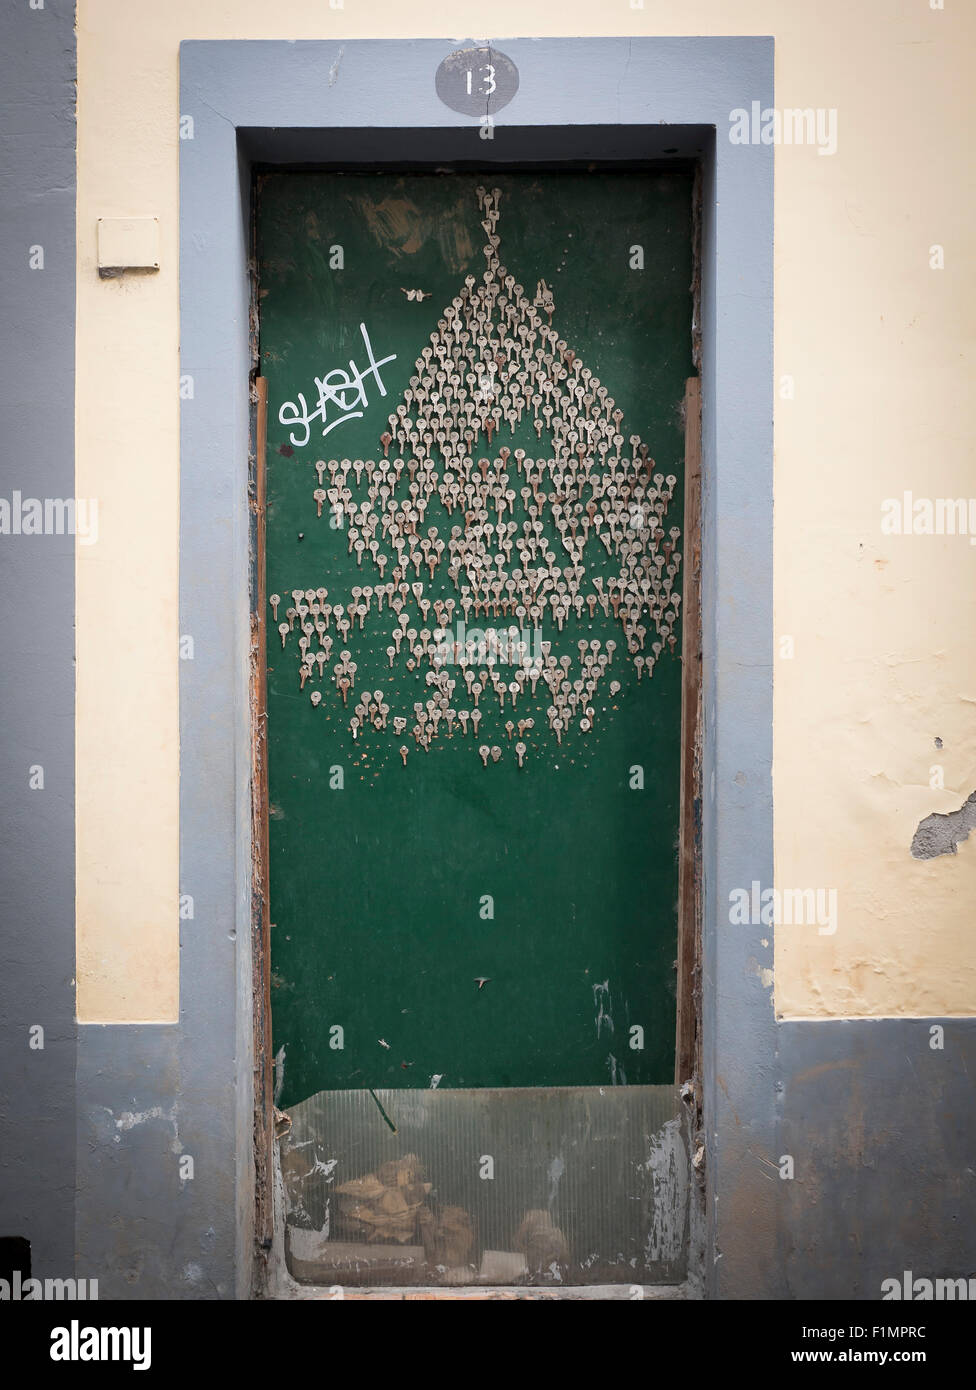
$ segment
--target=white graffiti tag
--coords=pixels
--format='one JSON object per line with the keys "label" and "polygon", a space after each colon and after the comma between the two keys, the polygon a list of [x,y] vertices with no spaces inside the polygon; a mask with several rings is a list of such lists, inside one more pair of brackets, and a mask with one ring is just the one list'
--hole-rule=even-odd
{"label": "white graffiti tag", "polygon": [[[396,353],[379,360],[375,359],[365,324],[361,323],[360,328],[369,364],[362,372],[350,358],[349,372],[337,367],[322,378],[314,378],[318,399],[317,407],[310,411],[303,393],[298,393],[297,401],[284,402],[279,411],[279,422],[286,426],[300,426],[305,431],[301,437],[294,431],[289,435],[292,446],[302,447],[309,443],[310,435],[310,422],[320,418],[323,423],[323,437],[340,424],[363,416],[363,410],[354,406],[368,407],[364,383],[368,377],[373,377],[381,396],[385,397],[387,393],[380,375],[379,368],[396,359]],[[341,413],[329,422],[327,411],[334,404]]]}

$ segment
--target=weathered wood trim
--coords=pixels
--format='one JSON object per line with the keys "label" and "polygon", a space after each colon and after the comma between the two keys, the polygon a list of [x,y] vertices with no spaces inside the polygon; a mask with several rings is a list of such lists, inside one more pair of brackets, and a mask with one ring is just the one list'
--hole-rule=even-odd
{"label": "weathered wood trim", "polygon": [[701,786],[702,720],[701,551],[701,395],[699,378],[688,379],[684,403],[685,447],[684,577],[682,609],[682,729],[679,855],[676,1084],[693,1083],[697,1109],[701,1103]]}
{"label": "weathered wood trim", "polygon": [[254,495],[253,500],[254,539],[253,606],[251,619],[252,802],[252,885],[255,1119],[254,1124],[255,1190],[255,1239],[260,1249],[269,1250],[273,1234],[273,1103],[271,1053],[270,966],[270,922],[268,884],[268,797],[266,679],[266,611],[265,518],[267,381],[258,375],[253,381],[256,398]]}

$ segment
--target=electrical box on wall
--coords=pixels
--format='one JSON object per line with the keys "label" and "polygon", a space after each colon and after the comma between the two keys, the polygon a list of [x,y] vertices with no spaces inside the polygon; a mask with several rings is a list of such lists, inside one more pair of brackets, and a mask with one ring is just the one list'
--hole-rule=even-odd
{"label": "electrical box on wall", "polygon": [[159,220],[156,216],[99,218],[97,224],[98,274],[103,278],[120,275],[127,270],[146,272],[159,271]]}

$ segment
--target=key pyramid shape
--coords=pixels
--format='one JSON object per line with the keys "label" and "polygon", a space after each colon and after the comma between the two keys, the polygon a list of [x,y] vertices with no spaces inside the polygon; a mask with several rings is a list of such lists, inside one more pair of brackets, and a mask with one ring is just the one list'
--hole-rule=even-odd
{"label": "key pyramid shape", "polygon": [[[316,504],[348,519],[348,550],[378,574],[379,583],[354,586],[345,602],[328,604],[328,590],[292,590],[294,604],[278,627],[284,648],[296,621],[301,624],[299,686],[322,681],[333,650],[332,621],[343,649],[331,675],[344,706],[355,691],[356,664],[347,648],[369,618],[394,623],[387,656],[412,671],[427,662],[428,699],[414,704],[413,739],[425,751],[442,732],[479,735],[481,696],[497,696],[509,744],[530,734],[538,721],[517,718],[518,699],[531,700],[540,680],[549,691],[548,730],[559,742],[572,727],[589,734],[595,724],[595,696],[608,676],[617,642],[579,639],[578,658],[554,656],[543,630],[613,613],[640,682],[667,646],[673,653],[680,605],[678,528],[664,529],[677,478],[657,473],[638,435],[625,439],[614,398],[553,329],[554,295],[544,280],[531,298],[499,259],[499,190],[478,189],[487,264],[480,281],[471,274],[441,316],[380,441],[384,453],[375,460],[319,460]],[[390,708],[382,691],[360,694],[349,721],[352,738],[389,727]],[[528,423],[536,433],[535,458],[499,442],[508,428],[511,438]],[[518,626],[451,632],[457,610],[468,620],[517,620]],[[459,597],[429,597],[422,570],[433,580],[443,565]],[[424,517],[435,496],[453,523],[446,537]],[[599,562],[614,573],[594,576],[584,557],[594,541],[605,551]],[[501,755],[497,743],[477,749],[486,768]],[[393,719],[394,742],[410,721],[401,715]],[[365,472],[368,496],[357,502],[350,483],[360,491]],[[395,750],[406,767],[408,744]],[[310,693],[316,707],[324,698],[317,688]],[[410,625],[414,608],[425,626]]]}

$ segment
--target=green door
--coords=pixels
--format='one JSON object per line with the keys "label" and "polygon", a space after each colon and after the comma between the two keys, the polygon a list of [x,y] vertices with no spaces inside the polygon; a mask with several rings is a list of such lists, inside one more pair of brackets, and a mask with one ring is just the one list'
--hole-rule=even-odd
{"label": "green door", "polygon": [[278,1105],[286,1110],[322,1093],[352,1090],[671,1086],[675,1062],[684,435],[680,407],[692,365],[692,175],[576,173],[272,174],[259,181],[260,366],[268,386],[266,551],[272,1011]]}

